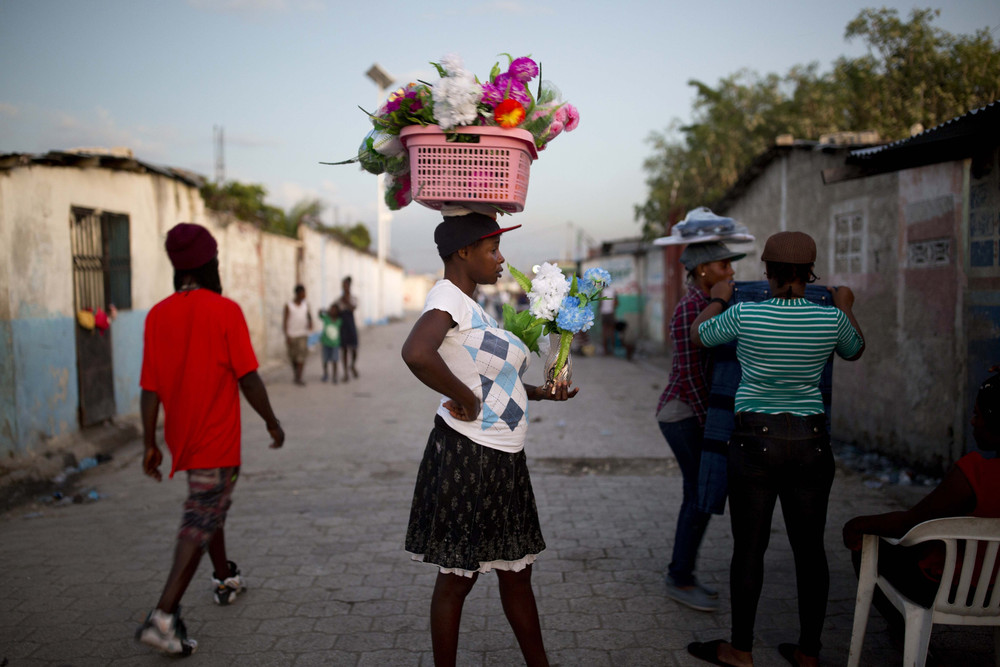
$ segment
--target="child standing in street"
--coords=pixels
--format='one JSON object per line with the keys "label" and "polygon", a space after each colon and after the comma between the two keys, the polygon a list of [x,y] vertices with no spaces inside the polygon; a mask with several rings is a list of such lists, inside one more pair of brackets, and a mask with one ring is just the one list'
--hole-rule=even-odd
{"label": "child standing in street", "polygon": [[518,337],[502,328],[473,298],[477,285],[496,283],[502,272],[503,257],[499,250],[500,235],[521,225],[503,229],[488,215],[472,213],[446,217],[435,231],[435,242],[444,263],[444,277],[429,292],[424,310],[401,349],[405,363],[419,380],[442,395],[417,476],[405,545],[414,558],[438,566],[438,574],[430,606],[431,632],[435,666],[447,667],[455,664],[463,603],[480,574],[496,569],[503,608],[528,667],[547,666],[536,604],[531,585],[532,562],[545,547],[523,449],[527,426],[527,400],[566,400],[578,394],[567,382],[537,387],[521,383],[528,360],[528,349]]}
{"label": "child standing in street", "polygon": [[180,601],[207,549],[213,565],[214,602],[223,606],[233,602],[245,586],[238,567],[227,556],[223,528],[241,463],[240,391],[265,423],[274,448],[282,447],[285,435],[272,410],[264,384],[256,371],[258,365],[242,311],[237,304],[221,295],[216,242],[208,230],[196,224],[180,223],[167,233],[166,249],[174,269],[174,293],[153,307],[146,318],[141,376],[141,413],[145,448],[143,466],[145,474],[161,482],[162,454],[155,437],[161,402],[165,411],[164,436],[172,457],[170,478],[178,471],[187,471],[189,491],[175,548],[172,568],[158,602],[137,632],[136,639],[170,654],[190,655],[198,644],[188,636],[180,614]]}
{"label": "child standing in street", "polygon": [[[335,301],[327,311],[318,311],[322,324],[321,340],[322,350],[322,360],[323,370],[322,381],[325,382],[332,377],[332,383],[337,384],[337,370],[340,341],[340,330],[341,324],[339,308]],[[332,376],[328,371],[328,367],[332,363]]]}

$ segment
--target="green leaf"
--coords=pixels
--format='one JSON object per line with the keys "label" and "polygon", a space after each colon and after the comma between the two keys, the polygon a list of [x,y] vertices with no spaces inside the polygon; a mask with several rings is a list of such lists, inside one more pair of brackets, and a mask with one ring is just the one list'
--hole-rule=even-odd
{"label": "green leaf", "polygon": [[438,73],[441,78],[447,78],[447,73],[444,69],[439,63],[435,62],[430,63],[437,69]]}
{"label": "green leaf", "polygon": [[560,331],[560,338],[559,349],[554,368],[554,375],[557,376],[564,366],[569,355],[572,339],[574,334],[572,332]]}
{"label": "green leaf", "polygon": [[540,355],[538,340],[542,332],[543,320],[536,318],[527,310],[516,312],[513,307],[505,303],[502,308],[504,329],[518,336],[530,351]]}
{"label": "green leaf", "polygon": [[531,280],[524,274],[508,263],[508,269],[520,287],[527,293],[531,291]]}

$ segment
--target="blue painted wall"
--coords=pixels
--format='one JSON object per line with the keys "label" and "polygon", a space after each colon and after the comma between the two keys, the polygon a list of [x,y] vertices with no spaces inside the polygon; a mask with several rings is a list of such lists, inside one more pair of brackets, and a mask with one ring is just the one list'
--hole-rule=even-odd
{"label": "blue painted wall", "polygon": [[111,326],[113,331],[112,344],[112,361],[113,365],[116,414],[120,416],[138,413],[140,409],[140,391],[139,382],[141,371],[144,323],[149,310],[133,310],[129,311],[120,311]]}
{"label": "blue painted wall", "polygon": [[70,317],[13,320],[9,322],[14,365],[16,426],[13,447],[15,453],[26,451],[47,438],[78,430],[78,384],[74,335],[75,321]]}

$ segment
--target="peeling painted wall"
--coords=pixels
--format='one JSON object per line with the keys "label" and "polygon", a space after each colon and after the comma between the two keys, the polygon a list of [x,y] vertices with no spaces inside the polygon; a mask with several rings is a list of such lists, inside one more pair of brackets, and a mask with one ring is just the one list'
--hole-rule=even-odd
{"label": "peeling painted wall", "polygon": [[[813,236],[818,246],[816,269],[821,284],[851,286],[856,296],[854,311],[866,336],[867,349],[860,361],[834,363],[833,437],[920,464],[943,469],[965,452],[967,418],[967,359],[973,355],[967,342],[1000,352],[994,333],[1000,329],[1000,301],[997,297],[1000,267],[990,268],[978,311],[966,309],[967,265],[967,162],[950,162],[823,186],[819,171],[842,165],[844,154],[794,150],[777,159],[725,213],[746,224],[757,239],[747,258],[735,264],[737,280],[760,280],[764,271],[759,255],[768,236],[782,230],[801,230]],[[859,242],[850,262],[838,255],[839,224],[854,215],[861,223]],[[976,334],[966,330],[967,317],[981,332]]]}
{"label": "peeling painted wall", "polygon": [[[139,408],[139,389],[144,321],[150,308],[173,292],[173,271],[163,247],[167,231],[179,222],[196,222],[209,228],[218,239],[224,294],[238,302],[245,313],[255,349],[260,359],[282,357],[286,354],[281,326],[282,309],[297,282],[305,282],[314,295],[337,288],[331,299],[340,294],[340,276],[353,274],[361,302],[360,325],[370,322],[375,302],[376,259],[305,229],[303,240],[265,234],[250,224],[221,218],[205,208],[197,188],[166,176],[97,168],[30,165],[0,172],[0,298],[0,456],[17,456],[43,447],[48,440],[79,431],[79,401],[70,223],[71,207],[82,207],[129,215],[132,309],[122,309],[111,327],[114,403],[116,415],[135,414]],[[402,316],[403,271],[390,264],[385,279],[390,295],[386,304],[389,317]]]}
{"label": "peeling painted wall", "polygon": [[[965,252],[964,265],[968,274],[966,295],[965,326],[968,332],[965,352],[968,362],[965,385],[964,415],[971,414],[972,406],[979,385],[992,374],[989,368],[1000,364],[1000,149],[994,148],[991,154],[980,155],[969,162],[967,187],[963,193],[966,215],[962,221],[967,240],[960,248]],[[975,445],[968,428],[963,446],[966,451],[973,449]]]}

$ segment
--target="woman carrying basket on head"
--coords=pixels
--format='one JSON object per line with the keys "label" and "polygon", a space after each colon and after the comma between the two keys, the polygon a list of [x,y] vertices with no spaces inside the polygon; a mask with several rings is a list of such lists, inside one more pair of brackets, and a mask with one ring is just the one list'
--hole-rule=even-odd
{"label": "woman carrying basket on head", "polygon": [[518,337],[500,327],[472,298],[477,285],[497,283],[505,259],[499,250],[500,235],[521,225],[502,229],[491,216],[473,212],[448,217],[435,229],[435,242],[444,263],[444,277],[430,290],[423,312],[403,345],[402,358],[416,377],[442,396],[417,476],[405,545],[415,559],[437,565],[439,570],[431,602],[431,629],[435,666],[455,665],[462,606],[481,572],[497,571],[501,603],[528,666],[548,665],[531,580],[532,562],[545,547],[523,449],[528,400],[567,400],[578,393],[566,383],[539,386],[523,385],[520,375],[527,366],[528,349]]}
{"label": "woman carrying basket on head", "polygon": [[752,666],[753,628],[763,581],[764,554],[767,549],[775,501],[780,500],[795,566],[800,626],[798,644],[780,644],[779,651],[788,662],[802,666],[817,666],[829,587],[829,572],[823,539],[829,495],[835,470],[819,383],[821,373],[832,351],[849,361],[861,357],[865,343],[852,311],[854,296],[848,287],[829,287],[835,308],[817,305],[804,298],[806,284],[815,281],[816,242],[803,232],[780,232],[767,239],[762,255],[773,298],[759,303],[745,302],[726,308],[734,287],[726,280],[715,284],[711,291],[712,300],[690,328],[693,343],[709,347],[735,340],[742,374],[735,398],[735,426],[730,439],[728,467],[730,509],[734,548],[730,572],[732,619],[731,641],[694,642],[687,647],[692,655],[713,664]]}

